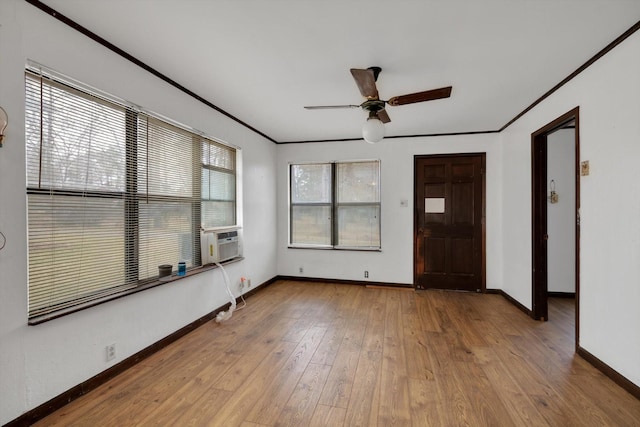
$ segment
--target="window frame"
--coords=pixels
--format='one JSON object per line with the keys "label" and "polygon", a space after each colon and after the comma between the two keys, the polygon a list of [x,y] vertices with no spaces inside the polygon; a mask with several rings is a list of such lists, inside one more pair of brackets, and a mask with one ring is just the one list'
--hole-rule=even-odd
{"label": "window frame", "polygon": [[[312,161],[304,162],[289,162],[287,174],[288,178],[288,232],[287,247],[291,249],[310,249],[333,250],[364,251],[375,252],[382,252],[382,221],[381,217],[382,207],[381,197],[382,193],[381,186],[381,175],[382,163],[380,159],[360,159],[358,160],[348,160],[317,162]],[[379,240],[379,246],[355,246],[339,245],[339,216],[338,212],[340,207],[348,207],[351,206],[376,206],[378,209],[378,219],[377,223]],[[377,163],[377,189],[378,202],[338,202],[338,187],[337,170],[339,164],[370,163]],[[293,185],[293,166],[304,166],[305,165],[331,165],[331,180],[330,184],[331,192],[330,202],[294,202],[292,197]],[[331,215],[330,224],[330,244],[295,243],[292,241],[294,232],[293,227],[293,210],[295,206],[325,206],[330,208]]]}
{"label": "window frame", "polygon": [[[203,171],[214,167],[205,163],[202,154],[204,143],[230,151],[232,168],[215,167],[219,171],[233,176],[233,225],[220,225],[220,228],[237,227],[241,216],[238,203],[239,189],[238,179],[241,175],[238,169],[238,159],[240,148],[220,141],[201,132],[86,85],[29,60],[25,69],[25,86],[29,80],[42,80],[74,96],[124,110],[123,124],[125,128],[123,160],[125,177],[124,185],[122,190],[106,187],[95,190],[77,189],[72,186],[60,186],[54,180],[45,184],[31,182],[30,173],[36,173],[39,180],[43,171],[31,172],[27,166],[25,188],[27,198],[40,195],[97,198],[102,200],[117,199],[123,202],[121,213],[124,226],[124,243],[121,249],[124,260],[120,267],[123,275],[122,284],[106,285],[86,294],[78,294],[47,306],[27,306],[28,325],[35,325],[100,304],[212,269],[217,266],[202,266],[200,250],[200,232],[203,221],[200,208],[206,200],[202,198],[201,182]],[[157,200],[181,204],[188,203],[191,207],[190,233],[192,241],[193,264],[185,276],[176,276],[160,281],[157,276],[139,277],[140,238],[139,234],[141,217],[139,203],[143,200]],[[190,195],[165,196],[151,194],[149,187],[142,193],[138,192],[141,178],[138,166],[139,126],[145,118],[155,120],[191,135],[193,155],[191,179],[192,191]],[[229,263],[240,261],[243,256],[224,262]],[[29,109],[29,99],[25,98],[25,109]],[[30,296],[31,285],[28,278],[27,287]],[[37,156],[42,156],[40,145]],[[26,155],[25,160],[29,166],[29,159]],[[62,285],[62,290],[71,285]],[[28,228],[28,240],[31,235]]]}

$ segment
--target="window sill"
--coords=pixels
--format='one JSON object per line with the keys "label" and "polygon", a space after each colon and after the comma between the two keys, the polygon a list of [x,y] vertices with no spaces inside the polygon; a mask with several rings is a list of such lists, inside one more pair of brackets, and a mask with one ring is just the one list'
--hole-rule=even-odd
{"label": "window sill", "polygon": [[354,251],[375,252],[382,252],[382,249],[377,247],[340,247],[313,245],[288,245],[288,249],[308,249],[325,250],[348,251]]}
{"label": "window sill", "polygon": [[[216,264],[209,264],[188,270],[184,276],[179,276],[173,274],[167,278],[157,279],[120,291],[116,293],[98,298],[81,304],[33,317],[28,319],[28,325],[32,326],[40,324],[80,311],[117,299],[149,289],[189,277],[218,268]],[[230,260],[222,262],[222,266],[242,261],[245,257],[237,257]]]}

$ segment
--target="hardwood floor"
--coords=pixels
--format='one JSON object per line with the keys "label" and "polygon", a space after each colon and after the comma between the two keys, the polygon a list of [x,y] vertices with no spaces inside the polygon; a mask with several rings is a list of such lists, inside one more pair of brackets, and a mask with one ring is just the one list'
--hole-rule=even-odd
{"label": "hardwood floor", "polygon": [[285,281],[278,281],[250,298],[246,309],[235,312],[227,323],[209,322],[95,390],[40,421],[37,426],[131,426],[136,425],[217,426],[516,426],[625,426],[640,425],[640,402],[574,353],[573,303],[556,299],[550,301],[550,322],[533,321],[499,295],[451,292],[372,289],[359,286]]}

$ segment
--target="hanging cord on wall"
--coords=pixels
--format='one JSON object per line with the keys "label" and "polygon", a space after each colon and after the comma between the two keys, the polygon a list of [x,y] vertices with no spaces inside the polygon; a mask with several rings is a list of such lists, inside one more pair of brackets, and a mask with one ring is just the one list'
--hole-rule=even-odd
{"label": "hanging cord on wall", "polygon": [[[225,270],[222,265],[216,262],[216,266],[221,270],[222,274],[225,284],[227,292],[230,298],[231,305],[227,311],[223,311],[219,312],[215,318],[216,322],[220,323],[227,320],[231,318],[232,314],[236,309],[236,299],[231,291],[230,286],[230,281],[228,276]],[[240,310],[246,307],[246,302],[241,294],[240,298],[243,300],[243,305],[236,310]]]}

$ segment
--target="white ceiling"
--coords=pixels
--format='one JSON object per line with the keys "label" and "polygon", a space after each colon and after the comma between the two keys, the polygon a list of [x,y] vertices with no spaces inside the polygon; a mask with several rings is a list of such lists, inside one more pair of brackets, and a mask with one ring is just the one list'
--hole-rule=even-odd
{"label": "white ceiling", "polygon": [[386,108],[393,122],[386,125],[387,136],[493,131],[500,128],[640,20],[640,0],[242,0],[42,0],[51,7],[278,142],[287,142],[359,138],[367,113],[359,109],[310,111],[302,108],[306,105],[339,104],[360,104],[363,100],[348,70],[352,68],[382,67],[377,85],[382,98],[453,85],[450,99]]}

